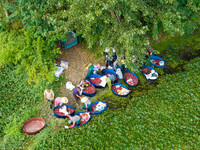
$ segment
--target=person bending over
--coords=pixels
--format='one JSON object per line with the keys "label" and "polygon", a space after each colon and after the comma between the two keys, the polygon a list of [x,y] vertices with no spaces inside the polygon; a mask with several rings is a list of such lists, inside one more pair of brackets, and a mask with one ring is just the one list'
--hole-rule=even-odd
{"label": "person bending over", "polygon": [[73,95],[77,103],[80,98],[81,100],[81,95],[80,97],[81,93],[81,89],[78,85],[73,91]]}
{"label": "person bending over", "polygon": [[[80,125],[81,117],[78,115],[73,116],[73,117],[69,115],[67,115],[65,116],[70,118],[71,119],[67,122],[72,125],[68,128],[72,128],[76,125],[79,126]],[[66,125],[66,127],[67,127],[67,126]]]}
{"label": "person bending over", "polygon": [[86,111],[91,111],[92,110],[91,105],[91,101],[87,98],[89,97],[83,97],[82,99],[81,97],[81,102],[85,104],[86,105],[81,108],[86,109],[88,110]]}

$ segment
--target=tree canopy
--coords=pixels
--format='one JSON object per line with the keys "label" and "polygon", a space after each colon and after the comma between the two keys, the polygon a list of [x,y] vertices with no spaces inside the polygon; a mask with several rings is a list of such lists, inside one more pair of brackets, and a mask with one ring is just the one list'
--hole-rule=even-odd
{"label": "tree canopy", "polygon": [[91,48],[97,44],[103,50],[107,47],[116,47],[117,50],[120,51],[121,56],[125,55],[128,60],[130,66],[135,65],[131,62],[133,54],[134,55],[138,56],[141,62],[146,51],[144,45],[152,41],[156,41],[161,31],[171,36],[176,35],[182,35],[187,32],[191,33],[195,29],[198,27],[197,24],[200,20],[198,12],[200,3],[199,1],[173,0],[149,0],[143,1],[139,0],[129,1],[122,0],[104,1],[99,1],[89,0],[87,1],[81,1],[77,2],[73,1],[70,4],[70,8],[68,11],[68,28],[72,28],[77,31],[78,34],[82,34],[88,43],[88,46]]}
{"label": "tree canopy", "polygon": [[[106,47],[115,47],[117,51],[119,58],[127,57],[127,66],[132,70],[136,71],[139,65],[132,61],[134,55],[136,55],[140,62],[143,63],[147,43],[152,43],[156,41],[161,33],[170,36],[188,34],[197,29],[200,22],[199,12],[200,8],[200,2],[197,0],[135,0],[131,1],[123,0],[113,0],[107,1],[89,0],[85,1],[73,0],[62,0],[58,1],[54,0],[32,0],[28,1],[22,0],[8,0],[0,4],[3,8],[0,13],[0,29],[3,30],[16,30],[23,28],[32,32],[35,38],[40,37],[45,41],[55,41],[62,39],[66,39],[65,34],[70,31],[75,31],[77,36],[81,35],[87,42],[89,48],[98,50],[99,52],[103,52]],[[52,48],[54,44],[52,43]]]}

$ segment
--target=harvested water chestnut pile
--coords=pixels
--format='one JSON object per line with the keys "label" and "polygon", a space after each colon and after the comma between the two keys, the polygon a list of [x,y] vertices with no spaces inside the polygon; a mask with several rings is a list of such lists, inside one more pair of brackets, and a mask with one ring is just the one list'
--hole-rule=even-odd
{"label": "harvested water chestnut pile", "polygon": [[[66,115],[64,113],[60,112],[59,111],[59,110],[61,107],[58,108],[53,111],[58,115]],[[71,115],[74,111],[74,109],[67,107],[67,112],[70,112]]]}
{"label": "harvested water chestnut pile", "polygon": [[95,93],[95,91],[96,91],[94,86],[91,85],[83,88],[85,89],[83,91],[86,93]]}
{"label": "harvested water chestnut pile", "polygon": [[150,74],[151,73],[151,69],[147,68],[143,68],[142,71],[144,74]]}
{"label": "harvested water chestnut pile", "polygon": [[92,111],[90,112],[99,112],[95,110],[97,104],[96,104],[92,106]]}
{"label": "harvested water chestnut pile", "polygon": [[93,79],[88,79],[94,84],[99,85],[102,81],[101,82],[101,77],[97,77]]}
{"label": "harvested water chestnut pile", "polygon": [[158,59],[156,60],[151,61],[156,65],[160,65],[161,60]]}
{"label": "harvested water chestnut pile", "polygon": [[133,83],[135,83],[132,85],[137,85],[138,83],[138,81],[136,77],[131,73],[128,72],[124,74],[124,78],[126,81],[130,78],[131,78]]}
{"label": "harvested water chestnut pile", "polygon": [[112,90],[117,93],[119,93],[116,91],[121,90],[122,90],[122,87],[120,86],[117,88],[116,86],[112,86]]}

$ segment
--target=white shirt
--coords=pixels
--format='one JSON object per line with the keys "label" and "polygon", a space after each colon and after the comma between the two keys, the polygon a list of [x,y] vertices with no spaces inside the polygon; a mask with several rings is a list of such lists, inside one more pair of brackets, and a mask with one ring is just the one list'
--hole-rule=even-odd
{"label": "white shirt", "polygon": [[86,107],[89,107],[87,106],[91,104],[91,103],[90,99],[89,101],[88,99],[85,103]]}
{"label": "white shirt", "polygon": [[44,95],[46,99],[50,100],[54,100],[54,93],[50,88],[50,92],[47,91],[47,88],[44,92]]}

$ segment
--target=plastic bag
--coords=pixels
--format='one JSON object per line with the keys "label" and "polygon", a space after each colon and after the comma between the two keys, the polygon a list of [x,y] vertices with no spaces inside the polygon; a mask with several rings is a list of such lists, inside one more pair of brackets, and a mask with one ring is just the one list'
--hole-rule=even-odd
{"label": "plastic bag", "polygon": [[102,82],[99,84],[100,86],[105,87],[107,83],[106,80],[107,76],[104,76],[100,78]]}
{"label": "plastic bag", "polygon": [[64,115],[69,115],[70,113],[71,112],[67,112],[67,108],[68,107],[64,106],[60,108],[59,111],[60,112],[66,114]]}
{"label": "plastic bag", "polygon": [[60,66],[64,68],[64,69],[68,69],[68,67],[69,63],[67,62],[61,61],[61,62]]}
{"label": "plastic bag", "polygon": [[119,78],[119,79],[123,79],[123,75],[121,69],[119,68],[117,68],[116,73],[118,74]]}
{"label": "plastic bag", "polygon": [[76,87],[71,83],[73,82],[69,82],[69,80],[66,84],[66,89],[72,90]]}
{"label": "plastic bag", "polygon": [[55,71],[55,75],[58,79],[59,77],[62,73],[64,69],[63,67],[55,67],[58,69]]}

